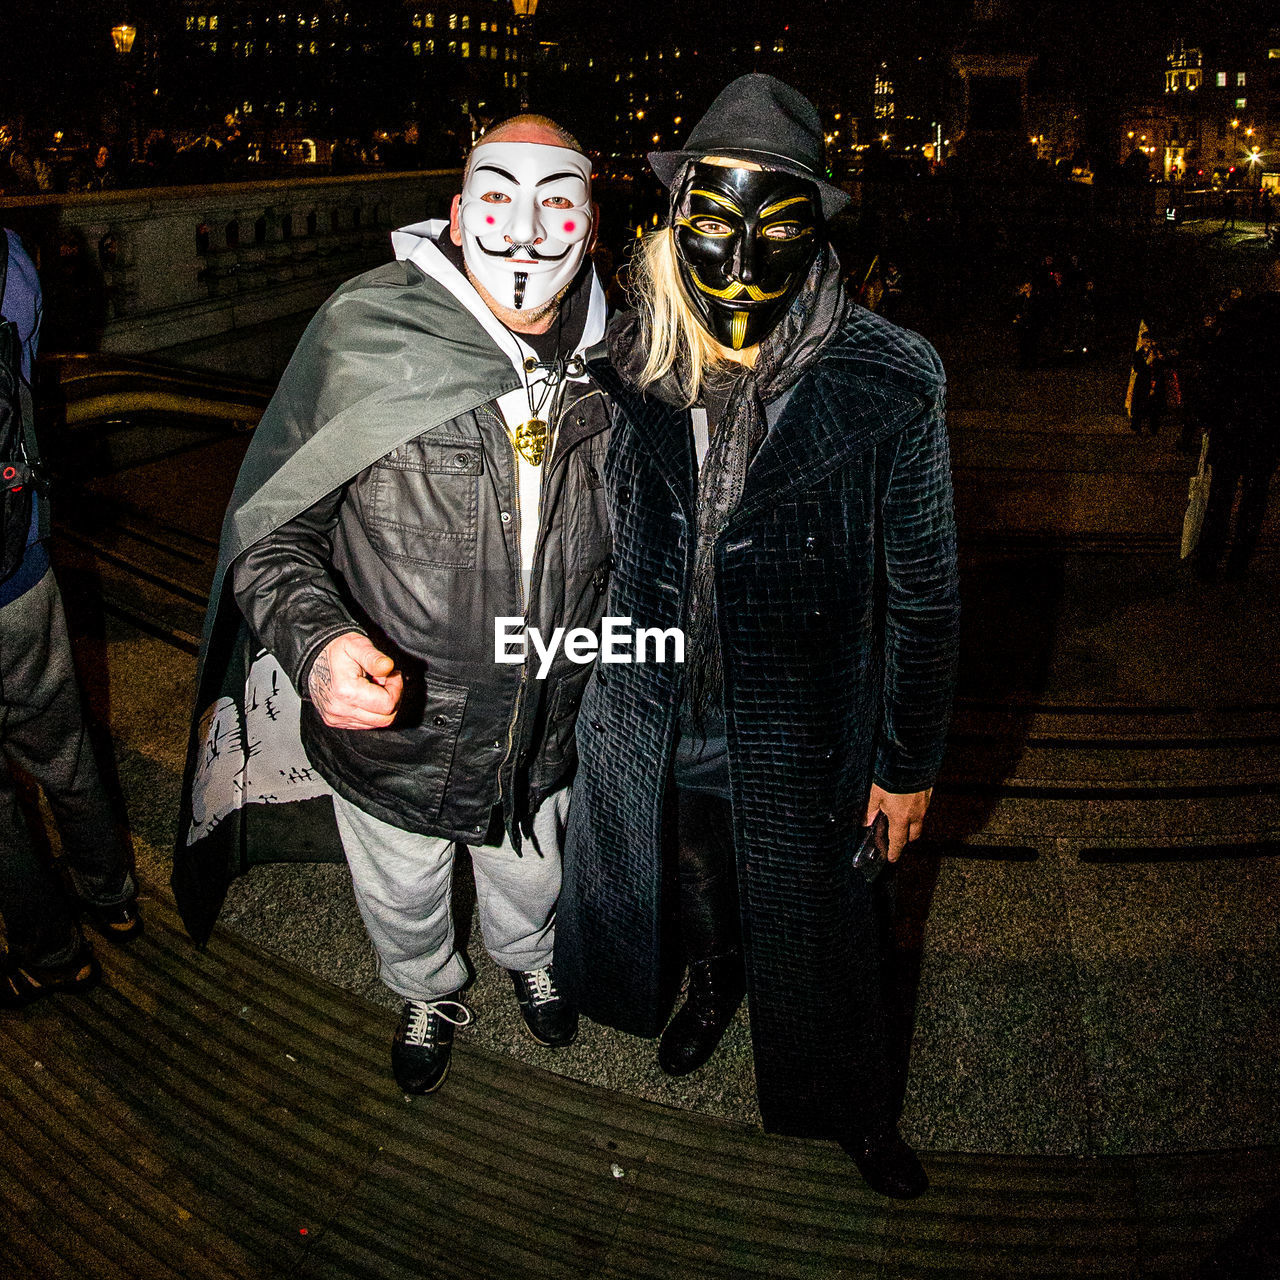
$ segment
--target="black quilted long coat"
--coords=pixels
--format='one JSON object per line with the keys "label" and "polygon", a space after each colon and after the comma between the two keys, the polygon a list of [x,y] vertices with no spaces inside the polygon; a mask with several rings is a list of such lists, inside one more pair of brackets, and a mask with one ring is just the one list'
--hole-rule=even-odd
{"label": "black quilted long coat", "polygon": [[[732,804],[757,1084],[766,1129],[817,1137],[895,1120],[879,991],[881,959],[869,888],[849,862],[873,779],[890,792],[914,792],[931,786],[940,764],[956,669],[958,613],[953,507],[944,415],[945,377],[928,342],[858,307],[802,379],[751,465],[740,505],[715,549],[715,581],[722,648]],[[650,663],[598,665],[584,693],[577,729],[579,754],[557,927],[556,976],[590,1018],[641,1036],[657,1035],[670,1008],[670,915],[674,902],[669,781],[683,683],[679,665]],[[604,480],[614,535],[615,563],[606,615],[630,617],[635,627],[684,627],[695,551],[694,465],[688,413],[626,387],[609,365],[597,362],[591,372],[614,397],[614,423]]]}

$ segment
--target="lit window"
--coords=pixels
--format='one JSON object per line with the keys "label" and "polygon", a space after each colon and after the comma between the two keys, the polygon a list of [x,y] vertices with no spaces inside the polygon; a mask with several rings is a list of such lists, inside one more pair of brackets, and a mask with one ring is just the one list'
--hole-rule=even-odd
{"label": "lit window", "polygon": [[[218,26],[218,15],[210,15],[208,25],[209,30],[216,30]],[[1242,79],[1239,83],[1243,83]]]}
{"label": "lit window", "polygon": [[477,56],[482,59],[487,59],[488,53],[487,45],[483,44],[477,45]]}
{"label": "lit window", "polygon": [[1221,71],[1216,74],[1216,81],[1217,87],[1227,87],[1227,74],[1225,71]]}
{"label": "lit window", "polygon": [[315,41],[311,41],[309,45],[309,54],[314,56],[318,54],[319,50],[319,44]]}
{"label": "lit window", "polygon": [[427,13],[425,16],[425,26],[428,28],[434,28],[434,13]]}
{"label": "lit window", "polygon": [[488,25],[487,21],[482,21],[480,24],[480,29],[483,33],[488,31]]}
{"label": "lit window", "polygon": [[461,18],[461,29],[466,30],[470,30],[470,16],[464,14]]}
{"label": "lit window", "polygon": [[464,58],[470,58],[470,42],[462,42],[461,47],[461,56]]}
{"label": "lit window", "polygon": [[1246,72],[1237,72],[1236,81],[1236,87],[1246,87]]}
{"label": "lit window", "polygon": [[1237,110],[1245,110],[1247,103],[1247,99],[1242,97],[1235,99],[1235,106]]}
{"label": "lit window", "polygon": [[196,18],[192,15],[188,15],[186,19],[186,29],[189,31],[195,29],[196,23]]}
{"label": "lit window", "polygon": [[212,41],[209,45],[209,52],[216,55],[218,46],[216,41]]}
{"label": "lit window", "polygon": [[207,17],[204,15],[200,15],[197,20],[198,30],[204,30],[207,28]]}
{"label": "lit window", "polygon": [[448,25],[450,30],[455,30],[457,27],[457,14],[452,12],[449,16]]}
{"label": "lit window", "polygon": [[448,53],[451,55],[456,55],[457,51],[457,43],[454,41],[450,41],[448,45]]}
{"label": "lit window", "polygon": [[434,39],[426,41],[426,52],[430,55],[434,55]]}
{"label": "lit window", "polygon": [[1268,48],[1268,59],[1275,60],[1280,60],[1280,48]]}

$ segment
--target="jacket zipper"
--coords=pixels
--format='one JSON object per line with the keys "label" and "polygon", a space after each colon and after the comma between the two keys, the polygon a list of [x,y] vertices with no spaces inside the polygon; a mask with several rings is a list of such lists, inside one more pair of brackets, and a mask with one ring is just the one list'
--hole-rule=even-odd
{"label": "jacket zipper", "polygon": [[[515,538],[518,561],[521,542],[521,524],[519,457],[512,435],[501,413],[488,402],[480,407],[501,429],[511,451],[513,470],[513,492],[516,521]],[[506,748],[499,769],[499,786],[498,801],[501,806],[504,800],[504,773],[512,753],[515,729],[519,721],[527,677],[527,662],[521,666],[520,680],[512,715],[509,721]],[[517,598],[520,613],[527,618],[522,577],[523,565],[518,563],[515,575]]]}
{"label": "jacket zipper", "polygon": [[[550,439],[547,454],[543,461],[540,480],[539,525],[530,573],[530,586],[543,549],[545,529],[545,498],[549,475],[556,458],[560,422],[564,411],[564,394],[567,386],[562,381],[548,418],[557,425]],[[512,716],[508,726],[507,746],[499,772],[499,804],[504,800],[504,772],[511,758],[515,731],[519,723],[528,679],[527,662],[522,665],[520,681]],[[517,548],[521,545],[521,514],[519,492],[519,456],[513,439],[500,412],[487,403],[483,407],[500,425],[511,449],[515,482],[514,489],[517,521],[516,532]],[[524,597],[522,563],[516,573],[518,599],[528,626],[528,608]],[[598,388],[588,394],[598,393]]]}

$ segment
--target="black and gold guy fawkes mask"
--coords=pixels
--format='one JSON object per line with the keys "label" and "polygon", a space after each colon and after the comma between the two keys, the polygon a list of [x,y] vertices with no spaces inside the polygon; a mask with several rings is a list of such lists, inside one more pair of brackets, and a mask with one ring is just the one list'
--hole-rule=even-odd
{"label": "black and gold guy fawkes mask", "polygon": [[686,297],[706,329],[723,346],[737,350],[755,345],[778,324],[804,281],[819,248],[822,216],[816,184],[786,173],[699,163],[690,164],[672,202],[672,221],[680,278]]}

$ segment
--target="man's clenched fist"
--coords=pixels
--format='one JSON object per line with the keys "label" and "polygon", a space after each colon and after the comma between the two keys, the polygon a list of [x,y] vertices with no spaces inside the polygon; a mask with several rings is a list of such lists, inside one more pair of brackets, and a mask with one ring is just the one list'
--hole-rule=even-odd
{"label": "man's clenched fist", "polygon": [[314,662],[308,680],[310,698],[328,727],[357,730],[389,727],[392,723],[403,692],[403,679],[390,656],[382,653],[365,635],[349,631],[329,642]]}

